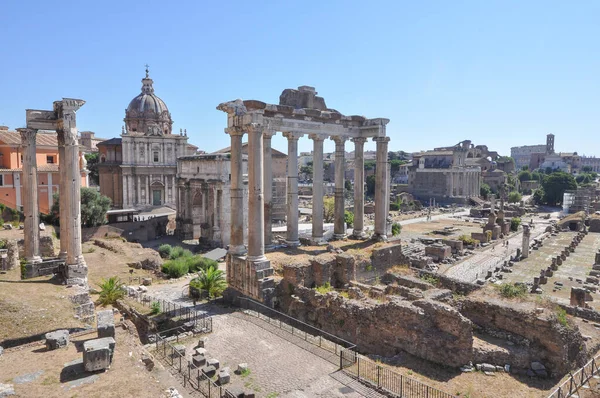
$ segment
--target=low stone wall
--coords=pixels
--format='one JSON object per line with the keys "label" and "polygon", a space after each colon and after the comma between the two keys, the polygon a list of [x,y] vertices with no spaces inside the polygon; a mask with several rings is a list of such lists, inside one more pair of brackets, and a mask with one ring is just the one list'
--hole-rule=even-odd
{"label": "low stone wall", "polygon": [[[400,286],[411,288],[416,288],[420,290],[426,290],[430,289],[435,288],[432,284],[414,276],[397,274],[393,273],[386,273],[381,279],[382,283],[387,284],[396,284]],[[431,275],[436,275],[435,273]]]}
{"label": "low stone wall", "polygon": [[[41,235],[39,242],[40,253],[41,257],[45,258],[49,258],[56,257],[58,251],[54,243],[52,236],[46,235]],[[19,257],[24,257],[24,238],[17,241],[19,253]]]}
{"label": "low stone wall", "polygon": [[297,263],[284,265],[283,272],[284,282],[292,286],[286,289],[293,289],[294,286],[301,286],[311,288],[324,285],[328,283],[332,286],[339,288],[343,287],[352,281],[356,279],[356,262],[354,257],[348,254],[339,254],[335,255],[327,253],[317,256],[311,257],[307,263]]}
{"label": "low stone wall", "polygon": [[295,290],[294,295],[284,295],[279,301],[281,308],[291,316],[356,344],[359,351],[385,356],[393,356],[404,351],[436,363],[456,367],[463,365],[471,360],[473,339],[471,322],[451,306],[433,300],[423,299],[413,301],[391,298],[386,302],[371,300],[355,300],[347,299],[335,292],[320,294],[314,290],[299,286]]}
{"label": "low stone wall", "polygon": [[407,265],[411,262],[404,256],[402,252],[402,248],[400,243],[393,245],[389,246],[375,249],[372,251],[371,260],[372,265],[375,269],[380,270],[386,269],[391,267],[395,265]]}
{"label": "low stone wall", "polygon": [[435,273],[425,270],[419,270],[419,278],[427,274],[439,281],[439,287],[451,290],[453,292],[462,295],[467,295],[481,288],[479,285],[467,282],[462,281],[440,274]]}
{"label": "low stone wall", "polygon": [[496,337],[504,338],[527,347],[527,350],[522,351],[526,357],[517,358],[518,363],[523,364],[534,361],[538,361],[544,364],[554,376],[562,376],[570,370],[583,364],[587,356],[584,347],[584,341],[581,334],[576,326],[565,327],[558,322],[553,311],[546,309],[539,313],[534,303],[524,303],[506,302],[489,298],[485,300],[467,298],[461,301],[459,308],[461,314],[470,320],[487,334]]}
{"label": "low stone wall", "polygon": [[462,255],[464,250],[464,242],[459,240],[443,239],[442,238],[442,243],[450,247],[453,254],[458,254]]}
{"label": "low stone wall", "polygon": [[125,314],[128,319],[132,321],[136,328],[141,341],[144,345],[148,343],[148,335],[157,331],[157,325],[142,314],[133,307],[128,305],[122,300],[118,300],[115,305],[116,308],[124,314]]}

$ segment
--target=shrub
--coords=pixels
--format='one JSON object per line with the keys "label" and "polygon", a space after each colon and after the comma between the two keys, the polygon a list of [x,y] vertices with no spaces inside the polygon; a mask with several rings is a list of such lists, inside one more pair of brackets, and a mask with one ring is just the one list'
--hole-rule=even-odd
{"label": "shrub", "polygon": [[158,252],[162,258],[170,258],[171,254],[173,248],[168,244],[162,244],[164,245],[160,245],[158,249]]}
{"label": "shrub", "polygon": [[156,315],[160,313],[161,311],[161,309],[160,302],[156,301],[153,301],[150,306],[151,310],[150,314],[152,315]]}
{"label": "shrub", "polygon": [[103,306],[110,305],[114,304],[117,300],[122,299],[125,295],[125,291],[123,285],[118,277],[114,276],[107,279],[102,279],[102,280],[99,286],[100,290],[99,301],[98,299],[99,304]]}
{"label": "shrub", "polygon": [[433,285],[433,286],[437,286],[439,283],[439,279],[432,275],[427,273],[423,273],[420,277],[422,280]]}
{"label": "shrub", "polygon": [[344,221],[348,227],[352,227],[353,225],[354,218],[354,214],[351,212],[347,210],[345,210],[344,213]]}
{"label": "shrub", "polygon": [[500,295],[506,298],[524,298],[527,294],[527,286],[523,284],[507,284],[509,283],[500,285],[499,290]]}
{"label": "shrub", "polygon": [[183,247],[177,246],[176,247],[172,247],[169,258],[173,260],[183,257],[190,257],[193,255],[190,250],[184,249]]}
{"label": "shrub", "polygon": [[562,308],[561,309],[560,307],[556,309],[556,313],[555,313],[557,321],[563,326],[565,327],[569,327],[568,318],[567,320],[567,315],[566,311]]}
{"label": "shrub", "polygon": [[194,279],[190,282],[190,286],[199,290],[203,290],[207,292],[210,298],[220,296],[227,286],[224,272],[212,266],[205,270],[201,270],[198,277]]}
{"label": "shrub", "polygon": [[517,231],[521,223],[521,219],[518,217],[512,217],[510,223],[510,227],[511,231]]}
{"label": "shrub", "polygon": [[392,235],[395,236],[399,235],[401,232],[402,227],[400,223],[396,222],[395,221],[392,225]]}
{"label": "shrub", "polygon": [[163,264],[162,268],[162,272],[166,274],[171,278],[178,278],[188,273],[189,271],[189,266],[185,258],[179,258],[167,261]]}
{"label": "shrub", "polygon": [[188,264],[189,272],[197,272],[201,270],[206,270],[211,267],[218,269],[218,262],[214,260],[198,255],[194,256],[188,257],[183,257],[187,264]]}
{"label": "shrub", "polygon": [[515,191],[513,191],[509,193],[508,198],[508,202],[511,203],[517,203],[521,201],[522,197],[522,196],[519,192]]}
{"label": "shrub", "polygon": [[391,202],[390,205],[390,211],[399,211],[400,209],[400,204],[396,202]]}
{"label": "shrub", "polygon": [[487,239],[487,240],[489,243],[492,239],[492,231],[488,230],[486,231],[485,232]]}
{"label": "shrub", "polygon": [[332,291],[333,289],[329,282],[326,282],[326,283],[320,286],[316,287],[316,291],[321,294],[325,294]]}
{"label": "shrub", "polygon": [[465,245],[474,245],[478,243],[478,241],[467,235],[462,235],[460,236],[459,236],[458,240],[462,241]]}

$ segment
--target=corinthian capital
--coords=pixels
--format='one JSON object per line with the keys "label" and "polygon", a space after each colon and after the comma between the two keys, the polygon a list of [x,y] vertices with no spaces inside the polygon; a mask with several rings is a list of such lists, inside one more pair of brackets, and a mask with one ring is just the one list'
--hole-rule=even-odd
{"label": "corinthian capital", "polygon": [[75,112],[82,107],[85,103],[85,101],[80,99],[64,98],[62,100],[62,108],[63,112],[71,111]]}
{"label": "corinthian capital", "polygon": [[289,132],[283,132],[283,134],[281,134],[289,140],[296,140],[296,141],[304,135],[303,133]]}
{"label": "corinthian capital", "polygon": [[351,139],[351,141],[358,145],[364,144],[367,140],[367,138],[365,137],[355,137]]}
{"label": "corinthian capital", "polygon": [[20,134],[21,138],[21,142],[22,146],[27,146],[34,145],[36,144],[36,140],[37,130],[33,129],[23,128],[18,128],[17,130]]}

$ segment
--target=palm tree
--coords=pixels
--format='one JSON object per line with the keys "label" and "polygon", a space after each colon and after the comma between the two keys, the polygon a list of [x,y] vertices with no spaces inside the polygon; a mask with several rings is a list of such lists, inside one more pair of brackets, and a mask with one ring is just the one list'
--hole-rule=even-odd
{"label": "palm tree", "polygon": [[210,298],[218,296],[224,291],[227,285],[224,272],[213,266],[209,266],[206,270],[201,270],[198,275],[196,279],[197,285],[201,290],[205,290],[208,294]]}
{"label": "palm tree", "polygon": [[100,294],[98,302],[103,306],[110,305],[114,304],[117,300],[122,299],[125,295],[125,291],[122,284],[120,280],[116,275],[107,279],[102,279],[102,280],[99,286],[100,290]]}

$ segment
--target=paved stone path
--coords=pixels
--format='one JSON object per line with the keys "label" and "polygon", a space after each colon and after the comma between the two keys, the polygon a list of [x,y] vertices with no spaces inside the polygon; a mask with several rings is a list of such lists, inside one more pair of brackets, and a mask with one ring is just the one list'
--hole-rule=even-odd
{"label": "paved stone path", "polygon": [[[516,249],[522,247],[522,231],[508,239],[509,244],[508,248],[502,246],[502,240],[476,253],[470,257],[448,268],[443,274],[467,282],[474,282],[478,279],[484,279],[488,271],[492,270],[497,266],[502,265],[505,260],[509,260],[510,256],[516,254]],[[545,229],[549,224],[549,220],[538,218],[534,218],[534,228],[531,232],[530,242],[544,233]]]}

